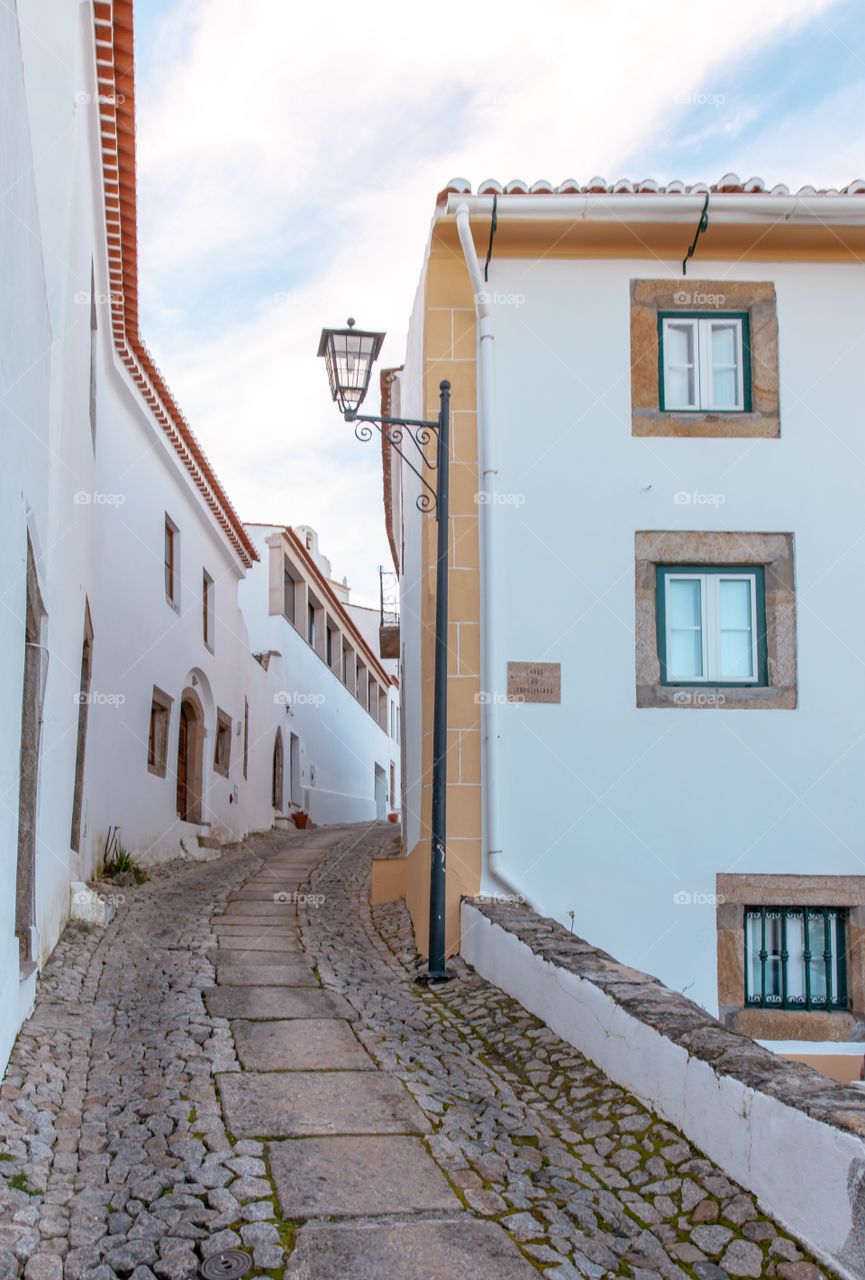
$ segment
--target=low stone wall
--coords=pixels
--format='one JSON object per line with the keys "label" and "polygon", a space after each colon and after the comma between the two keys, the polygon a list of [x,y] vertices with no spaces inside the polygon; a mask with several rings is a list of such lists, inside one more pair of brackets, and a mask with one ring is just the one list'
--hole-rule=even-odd
{"label": "low stone wall", "polygon": [[731,1176],[757,1196],[765,1209],[844,1275],[863,1280],[865,1271],[865,1099],[857,1089],[834,1083],[807,1066],[782,1060],[743,1035],[727,1029],[697,1005],[650,976],[626,966],[525,906],[468,898],[462,902],[462,957],[485,978],[513,996],[557,1033],[681,1131]]}

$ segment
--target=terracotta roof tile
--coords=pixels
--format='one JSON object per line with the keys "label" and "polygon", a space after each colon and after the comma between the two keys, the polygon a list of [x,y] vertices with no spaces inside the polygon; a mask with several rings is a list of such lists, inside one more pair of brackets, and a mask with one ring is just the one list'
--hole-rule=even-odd
{"label": "terracotta roof tile", "polygon": [[[779,184],[768,190],[763,179],[757,176],[744,180],[734,173],[727,173],[712,185],[701,182],[686,184],[679,180],[672,180],[664,184],[648,178],[636,182],[626,179],[610,182],[598,175],[584,184],[570,178],[555,186],[546,180],[540,180],[530,185],[520,179],[514,179],[504,184],[494,179],[486,179],[478,185],[476,195],[553,194],[563,195],[586,194],[593,195],[630,194],[639,193],[677,195],[701,195],[707,192],[729,194],[765,194],[781,197],[796,195],[804,197],[829,195],[848,196],[865,194],[865,180],[855,179],[842,188],[816,188],[808,184],[793,192],[784,184]],[[472,194],[472,184],[464,178],[455,178],[447,183],[442,194]]]}

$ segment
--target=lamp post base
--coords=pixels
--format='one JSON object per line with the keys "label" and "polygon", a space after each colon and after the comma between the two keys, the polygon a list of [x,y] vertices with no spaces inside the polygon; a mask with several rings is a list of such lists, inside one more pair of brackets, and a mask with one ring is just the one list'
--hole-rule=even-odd
{"label": "lamp post base", "polygon": [[455,979],[457,975],[452,971],[446,969],[438,971],[434,971],[426,970],[416,975],[414,980],[418,985],[431,986],[443,984],[451,981]]}

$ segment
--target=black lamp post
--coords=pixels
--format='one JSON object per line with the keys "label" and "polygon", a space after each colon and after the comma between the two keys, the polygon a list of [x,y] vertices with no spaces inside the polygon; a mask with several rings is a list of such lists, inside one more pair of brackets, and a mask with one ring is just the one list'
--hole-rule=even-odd
{"label": "black lamp post", "polygon": [[[428,970],[419,980],[442,983],[454,976],[446,969],[445,954],[447,683],[448,597],[448,508],[450,381],[440,382],[440,408],[437,422],[357,414],[367,392],[373,364],[379,354],[385,334],[354,329],[354,319],[349,319],[344,330],[323,329],[317,355],[325,358],[332,396],[348,422],[355,424],[355,435],[361,441],[370,441],[375,426],[421,482],[422,489],[416,501],[419,511],[434,514],[438,522],[437,539],[432,789],[429,948]],[[411,443],[418,457],[414,462],[404,450]],[[435,458],[430,460],[425,449],[435,441]],[[431,484],[424,472],[435,472],[435,485]]]}

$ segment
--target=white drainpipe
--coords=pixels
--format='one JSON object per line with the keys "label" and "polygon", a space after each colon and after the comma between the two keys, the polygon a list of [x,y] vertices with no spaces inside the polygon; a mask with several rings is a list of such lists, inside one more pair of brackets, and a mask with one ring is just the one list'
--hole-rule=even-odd
{"label": "white drainpipe", "polygon": [[492,619],[494,571],[496,549],[493,524],[496,510],[497,467],[495,462],[492,423],[493,350],[494,334],[487,286],[483,279],[471,231],[468,203],[460,201],[455,208],[456,224],[474,294],[479,337],[477,430],[479,453],[479,492],[485,493],[486,501],[479,503],[480,563],[481,690],[485,696],[481,704],[484,828],[487,873],[507,894],[524,898],[521,890],[506,877],[501,866],[503,856],[497,800],[499,727],[497,670]]}

